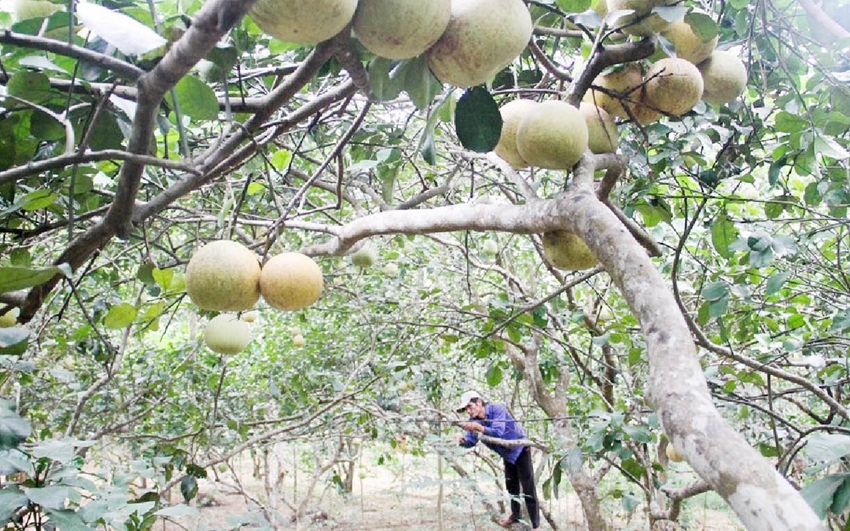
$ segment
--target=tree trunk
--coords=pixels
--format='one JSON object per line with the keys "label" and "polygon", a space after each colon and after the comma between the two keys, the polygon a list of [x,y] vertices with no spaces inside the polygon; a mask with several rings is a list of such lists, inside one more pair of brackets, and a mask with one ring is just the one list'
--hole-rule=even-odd
{"label": "tree trunk", "polygon": [[798,492],[738,433],[724,420],[713,404],[688,327],[667,284],[644,250],[588,186],[568,194],[561,203],[570,210],[569,229],[584,239],[618,287],[639,321],[646,339],[650,370],[647,397],[650,405],[657,413],[669,438],[698,474],[729,503],[749,531],[804,530],[827,530],[823,524]]}

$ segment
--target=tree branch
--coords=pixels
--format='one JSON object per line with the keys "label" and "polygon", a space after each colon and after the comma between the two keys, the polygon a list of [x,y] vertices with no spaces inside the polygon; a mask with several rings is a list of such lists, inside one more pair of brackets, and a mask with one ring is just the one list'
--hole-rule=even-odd
{"label": "tree branch", "polygon": [[94,64],[111,71],[129,80],[136,81],[146,73],[143,69],[114,57],[75,45],[53,39],[27,35],[4,30],[0,35],[0,44],[7,44],[54,53]]}
{"label": "tree branch", "polygon": [[[836,39],[834,40],[846,39],[850,37],[850,33],[844,27],[839,24],[823,11],[820,7],[810,0],[796,0],[814,21],[816,25],[824,29]],[[823,35],[820,31],[818,35]]]}

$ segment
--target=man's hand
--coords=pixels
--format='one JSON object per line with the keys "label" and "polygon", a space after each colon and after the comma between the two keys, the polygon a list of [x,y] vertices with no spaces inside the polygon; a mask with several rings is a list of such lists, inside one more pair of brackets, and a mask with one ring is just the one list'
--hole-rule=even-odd
{"label": "man's hand", "polygon": [[475,422],[467,421],[460,424],[461,428],[467,431],[471,431],[475,432],[484,433],[485,430],[483,425]]}

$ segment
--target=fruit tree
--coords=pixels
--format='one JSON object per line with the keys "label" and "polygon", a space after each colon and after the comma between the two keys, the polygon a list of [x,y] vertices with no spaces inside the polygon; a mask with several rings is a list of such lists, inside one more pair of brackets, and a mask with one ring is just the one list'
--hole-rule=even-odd
{"label": "fruit tree", "polygon": [[[850,287],[846,263],[850,193],[850,3],[824,0],[449,0],[194,0],[73,2],[7,0],[0,15],[0,231],[1,395],[18,403],[0,418],[0,439],[6,449],[37,440],[122,436],[141,455],[152,445],[189,457],[182,477],[163,480],[191,498],[193,478],[219,462],[203,449],[243,450],[317,424],[334,411],[365,430],[368,397],[385,413],[404,410],[386,398],[399,374],[417,379],[422,402],[443,409],[468,375],[497,389],[512,383],[550,421],[551,491],[564,476],[578,494],[589,530],[610,529],[599,478],[613,473],[636,490],[653,530],[672,525],[688,495],[713,489],[750,530],[819,529],[846,524],[850,489],[850,415],[846,398]],[[701,479],[691,490],[661,489],[669,461],[685,459]],[[25,507],[26,493],[7,491],[0,509]],[[455,363],[455,380],[440,368],[446,359]],[[195,326],[208,320],[205,348]],[[52,518],[72,518],[55,507]]]}

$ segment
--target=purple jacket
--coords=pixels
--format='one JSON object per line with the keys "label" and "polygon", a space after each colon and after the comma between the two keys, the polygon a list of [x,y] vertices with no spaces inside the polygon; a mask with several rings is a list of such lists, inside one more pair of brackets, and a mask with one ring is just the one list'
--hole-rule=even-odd
{"label": "purple jacket", "polygon": [[[508,412],[504,405],[498,404],[485,404],[485,419],[472,418],[468,420],[482,424],[485,428],[484,435],[491,437],[509,440],[516,440],[525,438],[525,434],[521,426]],[[514,464],[525,446],[506,447],[487,443],[483,443],[509,463]],[[478,442],[478,432],[467,431],[462,446],[468,448],[475,446]]]}

